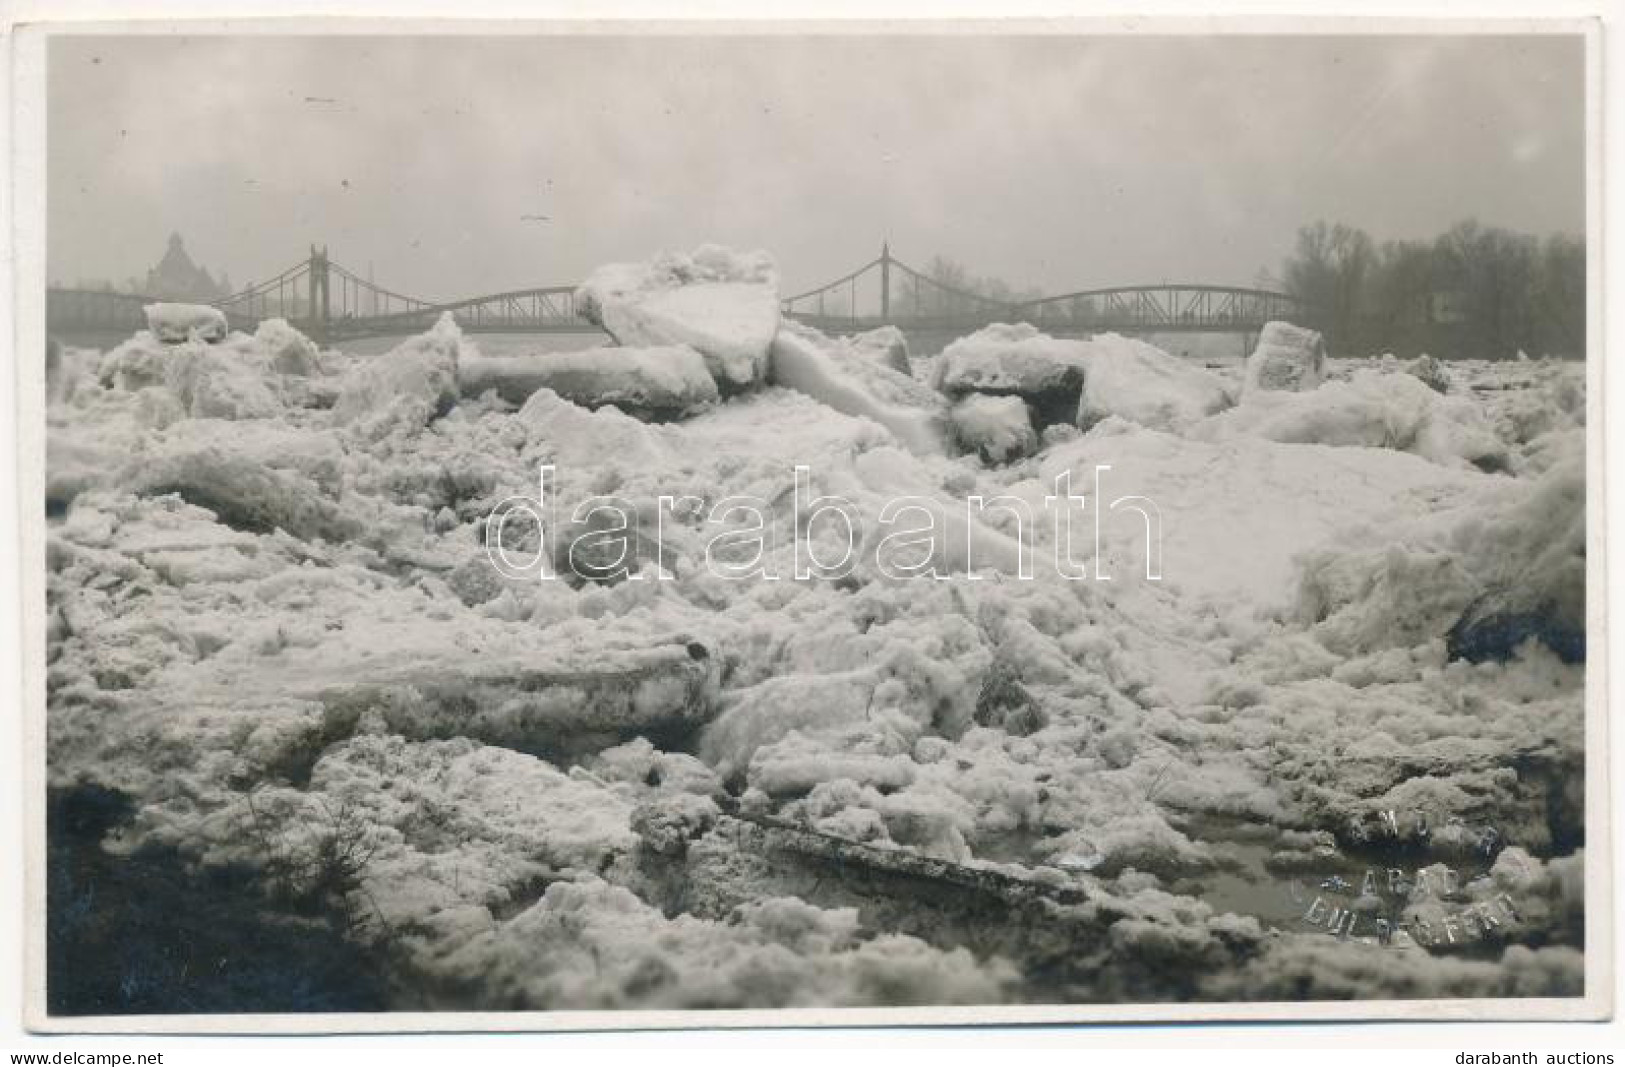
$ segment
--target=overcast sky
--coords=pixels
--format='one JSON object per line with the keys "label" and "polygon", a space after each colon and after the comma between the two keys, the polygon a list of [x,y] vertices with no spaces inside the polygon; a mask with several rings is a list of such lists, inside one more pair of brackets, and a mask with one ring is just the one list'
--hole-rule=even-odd
{"label": "overcast sky", "polygon": [[1304,221],[1345,220],[1381,238],[1433,235],[1464,217],[1535,233],[1584,231],[1583,49],[1578,38],[677,37],[301,38],[243,37],[57,38],[49,55],[50,276],[68,281],[143,275],[178,230],[197,261],[241,285],[273,274],[325,241],[333,260],[406,294],[437,299],[579,280],[595,264],[712,241],[773,252],[791,291],[828,280],[876,255],[882,239],[917,267],[939,252],[983,274],[1047,292],[1167,280],[1250,284],[1261,267],[1276,268]]}

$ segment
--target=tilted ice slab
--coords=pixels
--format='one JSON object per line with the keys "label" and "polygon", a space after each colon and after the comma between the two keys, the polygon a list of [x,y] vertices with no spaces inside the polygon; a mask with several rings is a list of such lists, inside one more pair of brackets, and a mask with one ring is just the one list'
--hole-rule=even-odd
{"label": "tilted ice slab", "polygon": [[423,334],[408,339],[386,354],[358,364],[345,376],[332,414],[335,425],[351,426],[363,436],[377,440],[398,428],[416,430],[450,409],[458,400],[458,361],[468,347],[450,312],[443,314],[435,327]]}
{"label": "tilted ice slab", "polygon": [[[877,398],[872,382],[881,376],[902,377],[879,365],[867,363],[860,358],[843,362],[830,349],[827,340],[807,331],[780,329],[772,344],[771,382],[803,393],[847,415],[871,420],[886,428],[906,448],[918,454],[941,454],[944,434],[940,404],[906,406]],[[894,392],[904,387],[895,385]]]}
{"label": "tilted ice slab", "polygon": [[587,318],[607,331],[621,345],[633,347],[688,345],[702,354],[712,375],[725,392],[758,384],[765,376],[769,348],[780,322],[777,272],[766,253],[737,253],[709,244],[688,255],[666,252],[644,263],[607,265],[596,270],[576,292],[577,307]]}

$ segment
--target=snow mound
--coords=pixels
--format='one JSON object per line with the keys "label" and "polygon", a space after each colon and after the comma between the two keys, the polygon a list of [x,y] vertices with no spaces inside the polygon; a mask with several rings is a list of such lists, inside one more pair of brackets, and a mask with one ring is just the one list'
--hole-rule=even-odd
{"label": "snow mound", "polygon": [[1314,389],[1324,381],[1326,368],[1326,349],[1322,336],[1316,331],[1275,320],[1265,325],[1261,331],[1254,351],[1246,360],[1243,395],[1263,391],[1301,391]]}
{"label": "snow mound", "polygon": [[459,363],[460,387],[465,396],[475,396],[492,389],[505,400],[522,406],[538,389],[547,389],[588,409],[613,405],[629,413],[657,421],[686,417],[697,413],[718,401],[718,390],[699,353],[685,344],[653,348],[594,348],[586,350],[501,357],[469,357]]}
{"label": "snow mound", "polygon": [[81,384],[95,381],[102,356],[101,351],[61,345],[54,339],[50,339],[47,344],[46,377],[46,399],[48,406],[69,401]]}
{"label": "snow mound", "polygon": [[942,950],[907,935],[884,934],[865,940],[860,933],[857,908],[824,910],[792,897],[771,897],[741,906],[723,922],[683,914],[670,919],[626,889],[595,879],[550,884],[540,901],[509,922],[487,928],[438,963],[436,978],[477,993],[481,1000],[529,1009],[584,1008],[743,1008],[883,1004],[958,1004],[995,1002],[1015,976],[1012,967],[1000,961],[980,961],[964,948]]}
{"label": "snow mound", "polygon": [[399,429],[414,432],[448,411],[459,399],[458,362],[464,354],[474,354],[450,313],[444,313],[433,329],[404,341],[390,352],[356,364],[343,379],[332,413],[334,425],[350,426],[367,439],[380,439]]}
{"label": "snow mound", "polygon": [[197,342],[189,342],[174,353],[184,357],[172,360],[166,379],[167,384],[193,418],[257,419],[277,417],[284,404],[265,373],[253,361],[241,358],[240,353],[226,351],[223,346],[204,348]]}
{"label": "snow mound", "polygon": [[234,335],[247,345],[212,344],[202,340],[186,340],[173,344],[161,344],[153,334],[143,330],[114,349],[102,362],[98,374],[103,386],[131,393],[155,385],[168,390],[190,416],[200,418],[253,419],[276,417],[283,409],[283,403],[271,384],[269,363],[247,338]]}
{"label": "snow mound", "polygon": [[1212,976],[1203,983],[1206,994],[1220,999],[1265,1001],[1332,1000],[1352,1001],[1383,997],[1427,999],[1498,997],[1577,997],[1585,990],[1584,954],[1572,947],[1508,945],[1499,957],[1485,960],[1417,951],[1396,951],[1388,946],[1318,935],[1276,940],[1238,970]]}
{"label": "snow mound", "polygon": [[1464,505],[1391,530],[1374,546],[1368,529],[1305,555],[1296,614],[1327,647],[1345,654],[1418,644],[1445,634],[1449,655],[1470,660],[1507,659],[1524,640],[1535,637],[1569,662],[1585,659],[1585,496],[1583,450],[1578,448],[1536,479],[1498,480]]}
{"label": "snow mound", "polygon": [[1553,361],[1507,363],[1503,362],[1472,361],[1452,367],[1466,382],[1470,391],[1485,403],[1497,433],[1511,446],[1525,446],[1550,433],[1567,431],[1583,427],[1586,421],[1585,364]]}
{"label": "snow mound", "polygon": [[1223,380],[1205,369],[1175,357],[1150,344],[1115,334],[1105,334],[1084,342],[1084,378],[1076,425],[1086,430],[1103,419],[1113,415],[1154,429],[1180,431],[1205,417],[1229,407],[1233,400]]}
{"label": "snow mound", "polygon": [[[50,386],[48,500],[62,505],[84,490],[108,484],[133,455],[143,453],[153,432],[198,421],[234,420],[259,424],[301,417],[299,409],[320,406],[330,400],[332,389],[309,341],[283,322],[267,322],[254,337],[237,332],[216,343],[194,340],[164,345],[149,331],[141,330],[105,355],[74,348],[62,350]],[[244,425],[234,433],[254,437],[259,431]],[[287,433],[284,442],[294,442],[300,434]]]}
{"label": "snow mound", "polygon": [[956,442],[965,450],[976,452],[990,462],[1005,463],[1036,451],[1038,441],[1026,403],[1020,396],[971,394],[961,399],[951,410],[950,416]]}
{"label": "snow mound", "polygon": [[[1242,435],[1209,443],[1143,429],[1119,420],[1109,420],[1078,440],[1043,452],[1038,479],[1017,485],[1036,501],[1053,487],[1060,472],[1072,471],[1072,492],[1089,494],[1093,511],[1095,467],[1104,464],[1101,545],[1104,572],[1119,581],[1145,573],[1146,523],[1138,514],[1109,506],[1121,495],[1148,497],[1159,508],[1163,584],[1175,590],[1258,611],[1290,603],[1295,587],[1294,555],[1317,547],[1357,520],[1401,514],[1426,502],[1433,508],[1472,487],[1483,475],[1428,463],[1415,456],[1390,451],[1282,444]],[[1083,518],[1073,537],[1083,544]]]}
{"label": "snow mound", "polygon": [[1306,392],[1270,391],[1246,393],[1242,404],[1193,426],[1189,434],[1198,440],[1219,441],[1250,435],[1284,443],[1321,444],[1343,447],[1383,448],[1411,452],[1442,464],[1501,471],[1507,464],[1507,451],[1476,404],[1464,398],[1440,396],[1412,375],[1359,368],[1347,381],[1333,381]]}
{"label": "snow mound", "polygon": [[213,306],[181,303],[155,303],[143,307],[149,330],[160,342],[177,343],[195,340],[214,342],[225,338],[229,329],[225,314]]}
{"label": "snow mound", "polygon": [[1021,396],[1029,402],[1040,425],[1074,421],[1083,384],[1085,343],[1049,337],[1030,324],[994,324],[948,345],[936,359],[930,383],[953,399],[971,392]]}
{"label": "snow mound", "polygon": [[644,263],[607,265],[594,272],[575,293],[580,313],[609,333],[619,345],[636,346],[689,345],[702,354],[713,377],[725,392],[756,385],[765,377],[769,349],[780,322],[777,272],[770,257],[763,252],[738,253],[710,244],[689,255],[665,252]]}

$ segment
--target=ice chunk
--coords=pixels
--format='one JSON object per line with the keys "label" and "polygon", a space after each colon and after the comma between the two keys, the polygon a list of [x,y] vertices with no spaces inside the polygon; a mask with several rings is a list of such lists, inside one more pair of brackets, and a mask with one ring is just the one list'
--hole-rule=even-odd
{"label": "ice chunk", "polygon": [[1368,531],[1305,555],[1296,613],[1330,649],[1346,653],[1419,644],[1444,634],[1451,655],[1471,660],[1507,659],[1526,638],[1535,637],[1570,662],[1585,659],[1585,539],[1583,450],[1578,448],[1536,480],[1497,480],[1471,502],[1455,510],[1387,528],[1385,543],[1371,545]]}
{"label": "ice chunk", "polygon": [[337,492],[340,488],[345,455],[339,434],[331,430],[294,427],[277,420],[254,421],[237,423],[211,419],[193,419],[180,422],[149,441],[143,455],[131,458],[131,465],[137,467],[143,462],[164,462],[184,454],[209,452],[240,457],[253,464],[270,468],[297,472],[317,483],[324,491]]}
{"label": "ice chunk", "polygon": [[500,926],[486,923],[460,947],[427,957],[439,988],[466,989],[473,1006],[498,998],[502,1004],[531,1009],[588,1008],[752,1008],[817,1005],[990,1003],[1003,998],[1015,970],[1001,959],[980,960],[964,948],[940,949],[916,938],[889,932],[863,940],[855,908],[824,910],[792,897],[769,896],[741,906],[729,921],[712,921],[686,913],[670,918],[626,889],[587,876],[577,882],[554,881],[536,904]]}
{"label": "ice chunk", "polygon": [[641,422],[612,406],[592,411],[564,399],[548,388],[533,393],[513,418],[515,423],[524,428],[533,441],[544,444],[562,469],[589,468],[606,462],[654,470],[671,461],[669,447],[660,435],[661,428]]}
{"label": "ice chunk", "polygon": [[219,445],[200,444],[137,458],[117,479],[138,494],[153,496],[173,493],[192,504],[213,511],[221,523],[246,532],[267,533],[279,528],[303,539],[322,538],[335,542],[360,535],[360,524],[323,494],[313,480],[295,471],[273,469],[254,453]]}
{"label": "ice chunk", "polygon": [[459,376],[463,395],[476,396],[491,388],[510,403],[524,404],[537,389],[545,388],[572,402],[591,409],[611,404],[629,413],[659,420],[692,416],[718,400],[718,390],[699,353],[685,344],[650,348],[603,348],[496,358],[468,358],[461,363]]}
{"label": "ice chunk", "polygon": [[1460,361],[1455,364],[1475,399],[1484,401],[1499,436],[1512,445],[1528,445],[1545,433],[1584,427],[1586,418],[1585,364],[1550,361],[1523,363],[1474,361],[1464,367]]}
{"label": "ice chunk", "polygon": [[798,734],[761,749],[751,765],[750,784],[771,796],[804,795],[823,782],[847,780],[888,793],[904,788],[915,780],[916,765],[908,756],[899,754],[887,755],[829,750],[826,746],[806,743]]}
{"label": "ice chunk", "polygon": [[62,345],[54,338],[48,338],[46,353],[46,401],[48,405],[61,403],[70,399],[81,383],[95,380],[97,367],[101,359],[101,353],[95,350]]}
{"label": "ice chunk", "polygon": [[708,369],[724,392],[758,384],[765,376],[769,349],[780,322],[777,274],[770,257],[761,252],[740,254],[709,244],[688,255],[666,252],[645,263],[607,265],[594,272],[576,292],[577,306],[588,319],[603,328],[622,346],[690,345],[704,356]]}
{"label": "ice chunk", "polygon": [[102,362],[98,373],[103,384],[114,389],[134,392],[153,386],[165,386],[191,416],[202,418],[248,419],[274,417],[284,409],[281,400],[268,383],[266,363],[254,352],[243,352],[200,340],[186,340],[173,344],[161,344],[151,332],[141,331],[115,348]]}
{"label": "ice chunk", "polygon": [[[947,405],[941,393],[929,385],[916,379],[906,367],[900,371],[882,360],[873,348],[867,348],[862,338],[870,336],[832,338],[813,328],[787,319],[781,327],[781,332],[788,332],[811,342],[846,376],[852,379],[874,398],[888,405],[927,410],[945,418]],[[888,327],[874,332],[879,333],[892,329]]]}
{"label": "ice chunk", "polygon": [[454,319],[448,311],[430,331],[407,340],[389,352],[359,364],[346,375],[333,409],[333,424],[353,426],[364,438],[378,440],[400,427],[410,431],[423,428],[432,419],[446,413],[458,400],[458,363],[467,346]]}
{"label": "ice chunk", "polygon": [[150,331],[139,331],[115,347],[101,360],[97,372],[99,382],[104,388],[132,392],[152,386],[166,385],[167,370],[175,356],[170,349],[162,345]]}
{"label": "ice chunk", "polygon": [[[1384,450],[1282,445],[1243,435],[1211,445],[1108,420],[1088,435],[1044,452],[1039,484],[1049,488],[1062,470],[1071,469],[1074,491],[1092,491],[1097,466],[1111,465],[1102,481],[1103,503],[1130,494],[1146,497],[1163,510],[1159,533],[1164,586],[1227,603],[1267,607],[1290,599],[1296,578],[1293,555],[1315,547],[1362,519],[1379,522],[1423,501],[1442,501],[1484,477],[1476,472],[1439,466],[1407,454]],[[1147,524],[1140,516],[1106,504],[1102,520],[1101,567],[1118,581],[1146,571]],[[1212,566],[1215,557],[1225,559],[1225,567]]]}
{"label": "ice chunk", "polygon": [[943,431],[939,412],[931,408],[897,406],[875,398],[860,380],[843,371],[837,360],[812,336],[798,330],[784,329],[774,338],[771,350],[771,379],[774,384],[794,389],[851,416],[869,419],[888,429],[900,443],[916,454],[941,454]]}
{"label": "ice chunk", "polygon": [[322,370],[316,345],[307,337],[283,319],[275,318],[261,321],[253,338],[264,351],[272,369],[281,374],[308,377],[319,375]]}
{"label": "ice chunk", "polygon": [[213,306],[181,303],[155,303],[143,307],[149,329],[158,340],[167,343],[177,343],[193,340],[200,340],[212,342],[223,340],[229,330],[225,314]]}
{"label": "ice chunk", "polygon": [[1083,384],[1085,349],[1083,342],[1051,338],[1029,324],[994,324],[948,345],[939,356],[932,370],[932,384],[954,399],[970,392],[1021,396],[1029,402],[1040,426],[1074,421]]}
{"label": "ice chunk", "polygon": [[1325,378],[1326,349],[1321,335],[1316,331],[1280,321],[1273,321],[1262,327],[1256,347],[1246,362],[1243,395],[1261,391],[1301,391],[1315,389]]}
{"label": "ice chunk", "polygon": [[1445,465],[1472,465],[1485,470],[1502,470],[1507,464],[1506,450],[1475,403],[1465,398],[1440,396],[1412,375],[1365,369],[1355,371],[1348,381],[1331,381],[1311,391],[1298,393],[1279,391],[1248,394],[1244,403],[1192,427],[1191,437],[1218,442],[1241,436],[1255,436],[1286,443],[1312,443],[1348,447],[1384,448],[1408,451]]}
{"label": "ice chunk", "polygon": [[788,675],[772,678],[737,694],[735,703],[706,729],[701,744],[701,756],[725,778],[745,771],[758,748],[782,740],[797,731],[816,732],[863,721],[872,701],[877,680],[866,671],[832,675]]}
{"label": "ice chunk", "polygon": [[710,797],[691,793],[679,792],[646,800],[633,811],[630,822],[632,828],[649,848],[662,855],[681,856],[690,840],[698,837],[711,828],[720,813],[718,806]]}
{"label": "ice chunk", "polygon": [[610,639],[578,654],[555,648],[548,663],[530,655],[521,661],[498,662],[489,657],[461,667],[446,659],[395,666],[352,664],[348,680],[319,691],[332,722],[354,724],[362,714],[377,716],[393,732],[417,740],[465,737],[526,752],[565,755],[593,752],[640,735],[661,736],[688,731],[708,721],[714,713],[719,673],[717,662],[699,643],[676,641],[638,643]]}
{"label": "ice chunk", "polygon": [[1085,430],[1106,417],[1114,415],[1155,429],[1178,431],[1231,405],[1232,400],[1223,380],[1206,370],[1171,355],[1147,343],[1107,333],[1084,342],[1085,360],[1083,391],[1077,414],[1077,425]]}
{"label": "ice chunk", "polygon": [[962,399],[952,408],[950,416],[956,440],[966,451],[975,451],[991,462],[1002,463],[1030,454],[1036,450],[1038,441],[1026,403],[1021,397],[1013,395],[998,396],[981,394],[969,394]]}
{"label": "ice chunk", "polygon": [[1443,394],[1450,392],[1451,378],[1441,362],[1433,357],[1424,353],[1406,365],[1405,371],[1416,377],[1436,392]]}
{"label": "ice chunk", "polygon": [[185,348],[174,350],[177,357],[170,362],[167,384],[194,418],[253,419],[276,417],[283,409],[282,401],[270,387],[260,365],[253,361],[234,358],[234,354],[215,348],[204,348],[196,342],[190,342]]}
{"label": "ice chunk", "polygon": [[899,328],[887,325],[851,336],[848,340],[856,350],[886,367],[904,375],[912,374],[906,337]]}

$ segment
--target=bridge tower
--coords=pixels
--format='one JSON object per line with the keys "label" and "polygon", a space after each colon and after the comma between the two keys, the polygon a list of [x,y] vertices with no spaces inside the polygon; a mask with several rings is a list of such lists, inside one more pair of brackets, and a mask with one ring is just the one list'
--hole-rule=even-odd
{"label": "bridge tower", "polygon": [[312,243],[308,275],[308,296],[310,335],[320,342],[326,342],[330,315],[329,264],[327,247],[323,245],[319,251]]}
{"label": "bridge tower", "polygon": [[889,251],[889,242],[884,242],[880,258],[881,276],[881,318],[883,322],[890,323],[889,309],[891,257]]}

